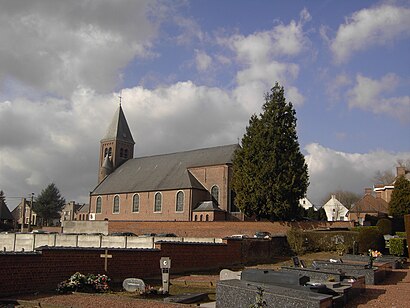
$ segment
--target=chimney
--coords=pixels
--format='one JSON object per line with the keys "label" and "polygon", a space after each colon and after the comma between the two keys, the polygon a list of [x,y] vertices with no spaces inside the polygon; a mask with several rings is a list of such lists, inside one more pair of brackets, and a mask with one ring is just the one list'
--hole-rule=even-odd
{"label": "chimney", "polygon": [[371,195],[373,191],[373,189],[371,188],[365,188],[364,191],[365,195]]}
{"label": "chimney", "polygon": [[396,169],[397,177],[404,176],[406,172],[405,167],[403,166],[400,166],[396,167]]}

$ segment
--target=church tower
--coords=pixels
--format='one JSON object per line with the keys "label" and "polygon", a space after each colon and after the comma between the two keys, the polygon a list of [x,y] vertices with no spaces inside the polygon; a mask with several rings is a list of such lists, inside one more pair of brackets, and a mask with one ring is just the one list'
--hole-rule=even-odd
{"label": "church tower", "polygon": [[102,180],[111,173],[119,166],[127,160],[133,158],[134,146],[135,142],[134,141],[124,114],[120,104],[104,137],[100,140],[99,168],[98,183],[101,183]]}

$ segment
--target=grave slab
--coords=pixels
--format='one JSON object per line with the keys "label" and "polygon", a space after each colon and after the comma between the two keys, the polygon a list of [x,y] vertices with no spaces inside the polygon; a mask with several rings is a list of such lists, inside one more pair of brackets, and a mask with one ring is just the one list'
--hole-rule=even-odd
{"label": "grave slab", "polygon": [[242,271],[241,280],[244,280],[252,282],[256,282],[273,284],[278,285],[286,285],[303,286],[309,281],[309,277],[300,274],[295,272],[291,273],[271,270],[255,269],[246,269]]}
{"label": "grave slab", "polygon": [[262,298],[266,303],[266,307],[303,308],[318,307],[328,308],[332,307],[333,299],[332,295],[327,295],[304,290],[302,286],[298,289],[289,288],[282,286],[263,283],[259,283],[242,280],[227,280],[225,281],[218,281],[216,289],[216,308],[247,308],[256,303],[257,299],[258,289],[263,291]]}
{"label": "grave slab", "polygon": [[208,294],[206,293],[183,293],[185,294],[181,294],[168,297],[164,299],[164,302],[180,303],[189,304],[194,303],[208,299]]}
{"label": "grave slab", "polygon": [[379,283],[385,279],[386,274],[386,270],[382,268],[375,267],[371,268],[366,268],[365,264],[342,263],[338,262],[331,262],[323,260],[314,260],[313,264],[315,264],[315,269],[326,270],[339,271],[349,276],[357,277],[364,276],[366,285],[373,285]]}

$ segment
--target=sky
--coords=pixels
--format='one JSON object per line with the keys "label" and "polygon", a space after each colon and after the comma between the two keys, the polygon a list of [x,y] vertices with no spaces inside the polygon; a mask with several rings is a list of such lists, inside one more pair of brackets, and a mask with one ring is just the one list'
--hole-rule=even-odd
{"label": "sky", "polygon": [[119,104],[120,94],[124,112],[136,143],[134,157],[237,143],[242,138],[251,115],[261,113],[265,93],[277,82],[284,86],[286,99],[292,103],[296,111],[299,145],[308,165],[310,185],[306,196],[317,205],[329,193],[338,189],[361,193],[373,184],[376,171],[394,171],[398,160],[410,160],[410,1],[311,1],[217,0],[175,1],[90,0],[68,1],[42,0],[0,0],[0,190],[4,191],[9,208],[14,208],[22,197],[36,196],[50,183],[55,182],[65,200],[88,203],[89,193],[97,185],[99,144]]}

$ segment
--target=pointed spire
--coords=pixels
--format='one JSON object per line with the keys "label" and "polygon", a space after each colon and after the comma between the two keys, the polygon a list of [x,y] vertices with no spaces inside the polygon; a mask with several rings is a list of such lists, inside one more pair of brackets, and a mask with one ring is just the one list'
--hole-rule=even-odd
{"label": "pointed spire", "polygon": [[105,135],[102,140],[109,140],[116,139],[135,144],[130,130],[127,121],[123,112],[121,104],[120,104]]}

